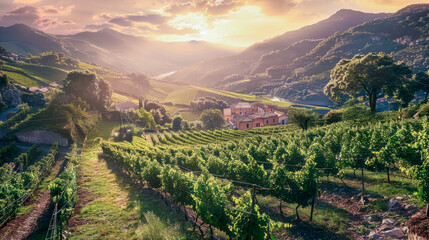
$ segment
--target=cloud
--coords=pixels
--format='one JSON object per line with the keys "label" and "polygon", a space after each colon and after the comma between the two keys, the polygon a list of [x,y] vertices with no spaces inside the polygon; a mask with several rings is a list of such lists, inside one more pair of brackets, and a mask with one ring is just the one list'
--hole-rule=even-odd
{"label": "cloud", "polygon": [[85,26],[85,29],[94,30],[99,30],[107,28],[111,28],[115,25],[108,23],[104,23],[100,24],[90,24]]}
{"label": "cloud", "polygon": [[281,15],[286,13],[293,9],[298,4],[293,0],[252,0],[248,2],[250,3],[248,4],[259,6],[265,14],[270,15]]}
{"label": "cloud", "polygon": [[169,17],[158,14],[152,14],[154,13],[148,14],[144,14],[141,13],[137,14],[132,14],[127,16],[127,18],[129,21],[138,22],[145,22],[156,25],[164,23],[169,20]]}
{"label": "cloud", "polygon": [[239,7],[244,5],[244,1],[236,0],[194,0],[192,1],[174,3],[167,6],[164,9],[165,12],[176,15],[177,14],[185,14],[191,12],[199,12],[204,13],[208,15],[223,15],[228,13],[238,8]]}
{"label": "cloud", "polygon": [[16,23],[20,23],[29,25],[33,25],[39,21],[40,21],[40,18],[37,7],[27,6],[23,6],[25,7],[19,7],[13,10],[8,12],[3,16],[1,22],[0,20],[1,25],[3,25],[7,26],[12,25]]}
{"label": "cloud", "polygon": [[2,17],[0,23],[1,25],[8,26],[18,23],[25,24],[34,27],[43,29],[50,28],[60,25],[69,25],[73,22],[64,20],[60,21],[56,18],[51,16],[56,16],[60,15],[63,16],[71,12],[74,6],[64,7],[60,7],[56,8],[52,6],[46,6],[39,8],[32,6],[22,6],[14,9],[10,11],[5,13]]}

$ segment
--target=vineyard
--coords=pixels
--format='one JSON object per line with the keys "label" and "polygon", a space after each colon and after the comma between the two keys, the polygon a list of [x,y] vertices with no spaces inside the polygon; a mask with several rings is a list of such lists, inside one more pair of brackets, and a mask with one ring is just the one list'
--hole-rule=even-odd
{"label": "vineyard", "polygon": [[16,215],[21,205],[29,198],[49,172],[53,166],[58,156],[58,146],[54,144],[48,154],[39,161],[30,166],[27,165],[34,160],[38,149],[33,145],[27,152],[23,153],[13,160],[13,164],[5,163],[0,169],[0,226],[2,226],[11,218]]}
{"label": "vineyard", "polygon": [[[264,211],[258,206],[266,198],[277,198],[279,211],[283,215],[284,208],[293,208],[296,219],[301,220],[300,208],[312,205],[307,220],[311,221],[315,216],[314,206],[315,200],[319,194],[323,177],[327,177],[325,183],[337,179],[344,182],[352,171],[356,178],[356,169],[359,173],[361,182],[360,202],[367,204],[370,195],[366,193],[365,173],[384,172],[386,182],[391,182],[392,174],[405,179],[412,178],[414,189],[418,189],[419,202],[428,202],[427,179],[425,168],[429,135],[429,123],[426,118],[419,120],[396,121],[368,124],[364,126],[354,126],[344,122],[305,131],[297,131],[292,126],[265,128],[244,131],[220,130],[209,132],[197,131],[151,136],[151,142],[142,137],[134,137],[132,142],[102,142],[101,146],[105,155],[126,173],[137,181],[161,192],[165,198],[170,199],[183,209],[188,219],[212,236],[215,228],[221,236],[239,239],[259,239],[280,237],[284,230],[290,227],[290,219],[281,221],[269,217],[270,213]],[[328,226],[330,231],[338,231],[337,226]]]}

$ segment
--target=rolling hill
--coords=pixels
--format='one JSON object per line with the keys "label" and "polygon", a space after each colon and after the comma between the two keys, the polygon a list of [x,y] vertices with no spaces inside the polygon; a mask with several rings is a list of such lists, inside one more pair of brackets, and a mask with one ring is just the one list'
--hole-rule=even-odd
{"label": "rolling hill", "polygon": [[[246,92],[259,91],[256,89],[267,82],[265,81],[259,81],[251,77],[266,72],[267,68],[274,66],[290,63],[297,58],[303,56],[312,50],[321,41],[326,38],[339,31],[344,31],[354,26],[376,18],[385,17],[387,14],[382,13],[378,14],[365,13],[351,10],[341,10],[336,13],[327,19],[312,25],[304,27],[298,30],[288,32],[274,38],[252,45],[240,54],[233,56],[218,58],[198,63],[187,67],[166,78],[172,81],[183,81],[198,85],[223,88],[230,90]],[[248,79],[256,84],[250,84],[249,81],[242,81]],[[239,84],[241,80],[243,84]]]}
{"label": "rolling hill", "polygon": [[0,45],[2,45],[11,52],[23,55],[31,54],[36,55],[46,51],[60,52],[77,59],[124,72],[137,72],[152,75],[158,75],[163,73],[175,71],[183,67],[200,61],[222,56],[233,55],[238,51],[224,46],[217,45],[202,41],[179,42],[169,43],[149,40],[144,38],[127,35],[110,29],[104,29],[97,32],[84,32],[73,35],[65,36],[55,36],[27,26],[23,24],[16,24],[9,27],[0,27]]}

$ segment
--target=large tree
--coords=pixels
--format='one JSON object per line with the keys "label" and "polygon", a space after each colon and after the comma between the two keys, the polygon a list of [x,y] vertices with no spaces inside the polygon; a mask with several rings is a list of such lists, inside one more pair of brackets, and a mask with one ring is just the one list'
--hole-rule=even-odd
{"label": "large tree", "polygon": [[288,113],[288,120],[290,123],[294,123],[298,125],[301,129],[306,130],[313,125],[316,124],[319,119],[318,114],[310,110],[304,109],[292,108]]}
{"label": "large tree", "polygon": [[348,95],[354,97],[361,94],[365,94],[369,102],[371,113],[376,113],[376,103],[377,99],[381,94],[386,95],[391,97],[395,96],[404,101],[410,101],[407,89],[412,72],[404,63],[397,63],[388,55],[384,53],[370,53],[366,55],[359,54],[350,59],[342,59],[331,72],[331,80],[325,87],[324,92],[332,101],[340,101],[344,95]]}
{"label": "large tree", "polygon": [[96,74],[88,71],[76,71],[76,70],[68,73],[66,78],[63,82],[64,88],[64,92],[75,96],[80,98],[89,104],[92,108],[100,110],[104,110],[110,103],[111,93],[110,86],[105,82],[97,77]]}
{"label": "large tree", "polygon": [[210,130],[222,128],[225,123],[222,112],[218,109],[207,109],[209,110],[204,110],[200,116],[200,120],[202,121],[205,128]]}
{"label": "large tree", "polygon": [[424,101],[426,101],[428,99],[429,93],[429,76],[428,72],[425,72],[421,71],[423,72],[419,72],[414,76],[413,80],[414,86],[417,91],[423,91],[425,95]]}

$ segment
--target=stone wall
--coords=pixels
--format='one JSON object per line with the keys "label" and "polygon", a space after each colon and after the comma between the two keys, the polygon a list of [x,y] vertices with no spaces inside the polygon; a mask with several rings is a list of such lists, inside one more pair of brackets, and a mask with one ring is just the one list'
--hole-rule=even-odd
{"label": "stone wall", "polygon": [[34,130],[30,131],[22,132],[15,134],[15,135],[21,143],[22,142],[34,144],[48,144],[50,145],[56,142],[61,146],[67,146],[69,145],[68,140],[56,132],[44,130]]}

